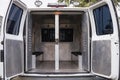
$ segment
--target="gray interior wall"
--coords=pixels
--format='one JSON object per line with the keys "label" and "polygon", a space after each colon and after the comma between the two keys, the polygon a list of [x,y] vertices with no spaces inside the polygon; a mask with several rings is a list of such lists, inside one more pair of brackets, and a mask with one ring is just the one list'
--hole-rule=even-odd
{"label": "gray interior wall", "polygon": [[24,54],[23,50],[24,52],[23,47],[23,41],[22,40],[18,40],[6,39],[5,42],[5,55],[6,53],[5,57],[6,59],[5,64],[6,62],[5,67],[5,71],[6,69],[5,73],[6,77],[10,77],[20,73],[22,73],[23,69],[22,65],[23,67],[23,54],[24,56],[23,52]]}
{"label": "gray interior wall", "polygon": [[[33,39],[33,51],[39,51],[45,53],[43,54],[44,56],[43,55],[44,59],[43,57],[44,61],[51,61],[55,60],[55,51],[54,53],[55,49],[55,43],[53,42],[42,42],[41,39],[41,29],[44,28],[49,28],[47,27],[52,28],[54,27],[54,20],[48,19],[45,21],[41,21],[41,18],[38,16],[32,17],[34,18],[33,29],[34,27],[33,32],[33,36],[34,34]],[[40,60],[42,59],[42,56],[38,56],[37,59]],[[48,25],[49,23],[49,27]]]}
{"label": "gray interior wall", "polygon": [[[27,16],[27,20],[25,26],[26,24],[26,30],[25,28],[26,34],[27,35],[23,35],[26,36],[26,42],[28,44],[25,44],[27,50],[26,51],[26,63],[25,61],[26,65],[26,71],[30,70],[31,68],[32,70],[32,43],[31,45],[32,41],[32,38],[31,40],[32,36],[32,22],[31,15],[29,13]],[[27,23],[27,21],[28,21],[28,22]],[[24,38],[25,38],[25,37],[24,37]]]}
{"label": "gray interior wall", "polygon": [[[51,61],[55,60],[55,43],[53,42],[41,42],[41,28],[43,28],[47,27],[51,28],[54,27],[54,20],[48,20],[47,18],[46,22],[45,20],[43,25],[43,23],[40,19],[39,15],[38,17],[37,15],[34,20],[33,27],[34,28],[33,31],[33,36],[34,34],[33,40],[33,44],[34,48],[33,46],[33,51],[40,51],[44,52],[44,61]],[[60,60],[63,61],[67,61],[71,60],[71,52],[76,51],[82,51],[80,50],[81,48],[80,45],[81,47],[80,41],[81,37],[80,39],[81,35],[80,37],[81,31],[80,32],[81,28],[80,24],[82,22],[79,20],[77,20],[78,24],[73,24],[75,23],[69,24],[67,23],[71,23],[68,21],[64,21],[63,19],[64,23],[60,24],[60,28],[63,28],[61,27],[66,28],[73,28],[74,32],[73,30],[73,42],[61,42],[59,43],[60,47]],[[40,60],[41,60],[41,56],[38,56],[37,59]],[[76,58],[77,60],[77,57],[73,57]],[[49,22],[49,26],[48,25]],[[66,26],[67,24],[67,27]]]}
{"label": "gray interior wall", "polygon": [[89,71],[90,69],[90,56],[89,58],[90,54],[89,52],[90,52],[89,46],[90,48],[90,44],[89,37],[90,37],[89,28],[90,27],[89,24],[88,13],[85,13],[82,17],[82,26],[81,30],[82,28],[81,35],[81,47],[82,51],[81,49],[82,55],[82,65],[84,69],[85,70]]}

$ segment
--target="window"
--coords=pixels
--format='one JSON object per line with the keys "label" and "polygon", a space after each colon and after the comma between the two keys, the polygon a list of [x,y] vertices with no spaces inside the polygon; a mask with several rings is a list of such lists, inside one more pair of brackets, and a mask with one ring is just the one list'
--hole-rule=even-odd
{"label": "window", "polygon": [[13,4],[10,10],[7,22],[7,27],[6,32],[10,34],[18,35],[19,33],[20,24],[23,11],[22,9],[18,7],[14,4]]}
{"label": "window", "polygon": [[49,29],[42,29],[42,42],[54,42],[55,40],[55,29],[51,28]]}
{"label": "window", "polygon": [[96,25],[96,31],[97,35],[99,35],[112,34],[113,32],[113,25],[110,12],[108,5],[105,5],[96,9],[93,10],[95,11],[93,11]]}
{"label": "window", "polygon": [[[55,29],[51,28],[47,28],[49,29],[42,29],[42,42],[55,42]],[[60,42],[72,42],[73,40],[73,29],[60,29],[60,35],[59,33],[60,38]]]}
{"label": "window", "polygon": [[60,42],[72,42],[73,40],[73,29],[60,29]]}

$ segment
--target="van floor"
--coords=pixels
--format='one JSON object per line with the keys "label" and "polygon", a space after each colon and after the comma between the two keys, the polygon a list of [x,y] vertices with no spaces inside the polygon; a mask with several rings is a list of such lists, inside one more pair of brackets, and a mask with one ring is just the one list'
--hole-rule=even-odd
{"label": "van floor", "polygon": [[33,69],[28,72],[37,73],[73,73],[84,72],[86,71],[78,69],[78,65],[77,61],[60,61],[60,66],[59,64],[60,68],[59,70],[55,70],[55,62],[53,61],[39,61],[38,63],[37,61],[36,69]]}

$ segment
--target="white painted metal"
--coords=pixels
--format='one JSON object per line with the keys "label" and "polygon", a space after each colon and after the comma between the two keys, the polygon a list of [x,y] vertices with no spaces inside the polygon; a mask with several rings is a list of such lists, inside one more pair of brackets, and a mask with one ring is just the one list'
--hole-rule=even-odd
{"label": "white painted metal", "polygon": [[[119,23],[120,26],[120,6],[117,6],[116,8],[117,10],[117,12]],[[120,5],[120,1],[118,4]]]}
{"label": "white painted metal", "polygon": [[3,62],[0,62],[0,77],[3,78]]}
{"label": "white painted metal", "polygon": [[[4,23],[7,10],[8,10],[9,6],[11,0],[0,0],[0,16],[4,17],[3,18],[2,20],[1,33],[0,38],[0,42],[3,41],[4,32],[3,28],[4,30],[4,26],[5,24]],[[0,44],[0,50],[3,50],[3,45]],[[3,8],[4,8],[4,9],[3,10]]]}
{"label": "white painted metal", "polygon": [[75,77],[82,77],[95,76],[94,74],[90,73],[77,74],[27,74],[25,73],[21,75],[25,76],[29,76],[42,77],[72,77],[70,76]]}
{"label": "white painted metal", "polygon": [[23,2],[27,5],[28,8],[36,8],[47,7],[48,3],[56,3],[58,1],[56,0],[39,0],[42,1],[42,5],[40,7],[36,7],[35,2],[37,0],[20,0]]}
{"label": "white painted metal", "polygon": [[[0,0],[0,19],[2,16],[2,20],[0,20],[0,28],[1,26],[0,31],[0,43],[3,41],[4,29],[4,22],[7,10],[9,6],[11,0]],[[3,68],[4,70],[3,66],[3,62],[0,62],[0,77],[3,78],[4,78],[4,77],[3,70],[4,72]],[[0,50],[3,50],[3,45],[1,43],[0,46]],[[3,8],[4,8],[4,9],[3,10]]]}
{"label": "white painted metal", "polygon": [[[5,25],[4,23],[5,29],[4,30],[5,34],[4,37],[5,35],[4,42],[5,40],[4,45],[4,49],[5,53],[4,51],[4,56],[6,56],[7,55],[6,50],[7,50],[5,44],[6,46],[6,39],[12,40],[16,40],[23,41],[23,32],[24,26],[23,28],[25,20],[27,11],[26,5],[21,2],[22,1],[16,0],[11,0],[11,2],[10,4],[10,0],[5,0],[6,1],[5,2],[1,4],[5,5],[5,3],[7,8],[6,11],[4,13],[4,17]],[[13,3],[19,7],[23,9],[23,13],[20,24],[19,34],[17,35],[15,35],[7,34],[6,31],[7,19],[9,14],[8,14]],[[9,77],[6,77],[6,57],[4,57],[4,71],[5,73],[4,74],[5,78],[4,76],[5,80],[6,80],[18,75],[22,74],[21,73],[19,73]],[[23,64],[22,68],[22,72],[23,74],[24,68],[24,54],[20,56],[22,56],[22,66]],[[3,0],[1,0],[3,1],[5,1]],[[5,18],[6,16],[6,20]],[[3,10],[4,12],[4,9]]]}
{"label": "white painted metal", "polygon": [[57,13],[55,16],[55,38],[56,42],[55,47],[55,70],[59,70],[59,15]]}
{"label": "white painted metal", "polygon": [[55,44],[55,70],[59,70],[59,45],[57,44]]}
{"label": "white painted metal", "polygon": [[117,13],[117,14],[120,19],[120,13],[119,15],[120,11],[120,7],[119,4],[120,6],[120,2],[118,3],[119,5],[117,7],[116,5]]}
{"label": "white painted metal", "polygon": [[78,58],[78,65],[80,70],[83,70],[82,65],[82,55],[79,55]]}
{"label": "white painted metal", "polygon": [[[3,62],[0,62],[0,77],[3,78]],[[4,17],[0,16],[0,37],[1,35],[2,23],[2,18]],[[0,50],[2,50],[3,45],[1,43],[0,46]],[[1,59],[3,56],[0,57],[0,58]],[[0,55],[2,54],[1,52]],[[0,41],[2,41],[1,39]]]}
{"label": "white painted metal", "polygon": [[32,69],[35,69],[36,67],[36,56],[34,55],[32,55]]}
{"label": "white painted metal", "polygon": [[[112,0],[103,0],[98,3],[94,5],[89,8],[90,19],[92,28],[92,42],[95,41],[106,40],[110,40],[111,42],[111,57],[112,55],[111,60],[111,74],[112,75],[108,76],[102,74],[96,73],[93,71],[91,72],[93,73],[100,76],[108,78],[111,78],[115,80],[118,80],[119,74],[119,45],[118,30],[117,19],[115,13],[113,5],[111,1]],[[96,35],[96,30],[94,18],[93,14],[93,10],[103,5],[106,5],[104,4],[108,4],[110,11],[113,23],[113,26],[114,30],[113,34],[103,35],[100,36]],[[118,43],[116,46],[115,42]],[[92,50],[92,47],[91,48]],[[92,58],[91,59],[92,61]]]}

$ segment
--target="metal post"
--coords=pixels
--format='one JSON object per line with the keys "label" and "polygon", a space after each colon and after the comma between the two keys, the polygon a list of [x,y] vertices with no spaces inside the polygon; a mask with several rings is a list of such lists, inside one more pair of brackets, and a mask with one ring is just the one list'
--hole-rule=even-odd
{"label": "metal post", "polygon": [[59,70],[59,15],[57,13],[55,16],[55,70]]}

